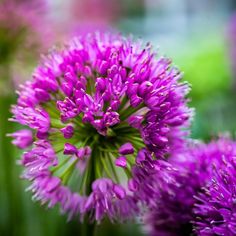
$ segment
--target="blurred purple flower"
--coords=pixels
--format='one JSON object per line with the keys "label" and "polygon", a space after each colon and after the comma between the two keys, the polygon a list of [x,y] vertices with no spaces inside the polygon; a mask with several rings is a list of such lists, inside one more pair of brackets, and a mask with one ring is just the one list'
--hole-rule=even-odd
{"label": "blurred purple flower", "polygon": [[219,148],[215,154],[220,158],[220,164],[214,166],[211,176],[210,181],[200,194],[196,197],[197,203],[194,209],[195,217],[194,224],[196,227],[196,231],[198,235],[224,235],[231,236],[236,235],[236,167],[236,143],[225,141],[217,144]]}
{"label": "blurred purple flower", "polygon": [[46,52],[53,39],[53,34],[48,22],[46,22],[46,3],[43,1],[26,1],[22,2],[14,0],[7,0],[0,2],[0,74],[1,78],[0,85],[0,93],[9,94],[11,90],[17,87],[19,83],[23,82],[22,78],[26,71],[39,59],[41,52]]}
{"label": "blurred purple flower", "polygon": [[[139,153],[137,160],[142,159],[142,151],[152,152],[153,158],[159,158],[169,153],[176,140],[184,139],[186,134],[182,129],[188,127],[191,110],[186,105],[187,101],[185,96],[188,91],[188,85],[180,82],[181,76],[177,69],[171,68],[170,60],[162,58],[157,60],[148,43],[144,49],[141,42],[134,42],[119,35],[105,34],[92,34],[80,38],[76,38],[60,51],[53,51],[34,72],[33,80],[22,87],[19,93],[18,103],[12,109],[14,116],[12,120],[33,129],[36,135],[36,140],[31,151],[26,152],[23,156],[22,164],[25,168],[24,177],[32,181],[33,190],[36,194],[36,198],[45,202],[53,203],[57,201],[61,204],[63,211],[83,216],[88,213],[91,220],[101,221],[106,214],[112,221],[116,219],[123,220],[134,216],[138,210],[136,198],[132,198],[124,182],[130,178],[132,168],[135,164],[135,156]],[[57,183],[55,187],[46,192],[41,187],[40,180],[46,171],[46,182],[48,187],[51,180]],[[65,204],[64,198],[58,198],[54,190],[63,194],[64,190],[68,196]],[[79,205],[73,206],[73,191],[82,196],[76,200]],[[120,172],[124,173],[126,180],[120,176]],[[64,211],[65,205],[69,207]]]}
{"label": "blurred purple flower", "polygon": [[139,164],[132,169],[133,177],[129,183],[130,190],[133,191],[135,198],[140,200],[144,205],[146,210],[143,218],[144,222],[144,228],[148,233],[149,235],[156,236],[166,236],[189,235],[192,230],[191,224],[190,222],[192,218],[192,209],[194,202],[193,196],[200,188],[198,181],[199,176],[194,171],[194,169],[189,170],[184,168],[184,167],[180,170],[178,165],[175,165],[165,160],[153,160],[152,154],[144,150],[143,154],[138,155],[138,159],[135,161]]}
{"label": "blurred purple flower", "polygon": [[[141,199],[148,209],[148,213],[144,216],[144,224],[151,235],[167,235],[171,236],[184,235],[190,235],[193,231],[193,223],[197,214],[199,217],[197,221],[201,230],[209,225],[215,223],[210,221],[211,217],[209,209],[209,215],[206,214],[204,220],[199,213],[202,209],[202,214],[207,213],[208,205],[207,201],[204,197],[204,206],[199,205],[198,210],[194,210],[194,206],[197,201],[195,197],[202,192],[202,188],[206,186],[212,178],[214,172],[213,167],[217,168],[221,167],[228,157],[232,158],[236,155],[235,143],[226,138],[222,138],[217,141],[214,141],[209,144],[198,144],[191,146],[186,150],[182,150],[182,153],[175,153],[170,158],[168,163],[164,161],[160,162],[153,160],[147,152],[145,154],[147,159],[141,158],[142,160],[137,167],[133,168],[132,188],[136,199]],[[221,195],[226,196],[222,186],[216,197]],[[216,207],[214,203],[219,201],[215,199],[209,206]],[[201,234],[204,235],[216,235],[214,234]],[[229,235],[227,234],[218,234],[221,235]]]}

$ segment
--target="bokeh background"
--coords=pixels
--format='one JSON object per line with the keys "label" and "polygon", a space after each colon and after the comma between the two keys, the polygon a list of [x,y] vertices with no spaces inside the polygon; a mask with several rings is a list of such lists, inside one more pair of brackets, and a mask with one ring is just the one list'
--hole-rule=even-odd
{"label": "bokeh background", "polygon": [[[189,96],[191,106],[195,107],[196,114],[192,127],[192,137],[206,141],[220,133],[228,131],[234,136],[236,129],[236,17],[236,0],[100,0],[4,0],[0,4],[0,235],[29,236],[79,235],[82,228],[78,221],[67,222],[66,217],[59,214],[58,209],[47,209],[32,201],[30,192],[25,191],[28,184],[20,179],[21,168],[16,164],[21,152],[11,145],[11,138],[6,136],[17,128],[15,124],[8,121],[10,117],[10,105],[16,101],[15,92],[23,81],[29,79],[34,67],[40,59],[40,55],[47,52],[54,44],[59,45],[64,41],[74,36],[98,30],[103,31],[117,31],[127,35],[132,34],[136,38],[141,38],[146,42],[151,42],[160,55],[166,56],[172,59],[174,64],[183,72],[184,79],[192,85],[192,90]],[[97,235],[145,235],[144,229],[133,222],[121,225],[110,223],[106,221],[97,227]]]}

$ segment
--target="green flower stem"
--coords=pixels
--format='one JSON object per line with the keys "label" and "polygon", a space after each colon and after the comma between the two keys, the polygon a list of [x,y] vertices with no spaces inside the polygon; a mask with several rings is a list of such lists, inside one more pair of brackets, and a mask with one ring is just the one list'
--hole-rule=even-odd
{"label": "green flower stem", "polygon": [[107,131],[107,137],[115,137],[116,135],[116,133],[110,128],[108,128]]}
{"label": "green flower stem", "polygon": [[128,179],[130,179],[132,176],[131,170],[128,168],[124,168],[124,170],[126,174]]}
{"label": "green flower stem", "polygon": [[51,173],[54,174],[56,172],[68,162],[71,158],[72,157],[68,157],[64,159],[60,164],[53,168],[52,167]]}
{"label": "green flower stem", "polygon": [[96,234],[96,223],[91,223],[88,218],[87,216],[87,220],[86,218],[83,225],[83,229],[81,230],[83,230],[82,235],[85,236],[95,236]]}
{"label": "green flower stem", "polygon": [[131,115],[135,113],[139,110],[144,107],[144,105],[142,102],[138,107],[132,108],[134,107],[128,107],[128,108],[123,110],[123,112],[122,110],[120,114],[120,118],[123,122],[124,121]]}
{"label": "green flower stem", "polygon": [[62,182],[65,186],[67,184],[70,178],[70,177],[72,174],[74,170],[74,168],[78,161],[78,159],[75,159],[69,166],[69,167],[64,170],[64,171],[60,176],[61,180],[62,178]]}
{"label": "green flower stem", "polygon": [[114,175],[114,177],[118,184],[120,182],[116,171],[114,165],[114,160],[112,159],[114,159],[113,155],[109,154],[108,161],[111,167],[112,171]]}
{"label": "green flower stem", "polygon": [[94,94],[95,90],[95,81],[93,77],[89,77],[87,78],[88,86],[86,86],[86,93],[90,94]]}
{"label": "green flower stem", "polygon": [[139,137],[124,135],[123,137],[119,137],[117,138],[121,143],[123,140],[123,143],[127,141],[127,142],[131,142],[135,147],[136,149],[140,149],[140,148],[144,147],[144,143],[143,142]]}
{"label": "green flower stem", "polygon": [[58,119],[59,116],[60,118],[60,113],[58,109],[57,111],[56,104],[54,101],[53,101],[46,103],[42,104],[43,108],[45,109],[52,119],[53,118]]}
{"label": "green flower stem", "polygon": [[79,191],[81,195],[83,195],[85,190],[87,177],[88,175],[88,168],[87,168],[82,176],[82,178],[79,189],[81,190]]}
{"label": "green flower stem", "polygon": [[[62,102],[65,98],[65,94],[61,92],[63,91],[59,90],[54,94],[55,100],[62,100]],[[61,84],[60,79],[57,79],[57,80],[59,84],[60,86]]]}
{"label": "green flower stem", "polygon": [[97,156],[96,156],[98,151],[95,145],[93,144],[97,143],[97,141],[99,137],[97,134],[94,138],[93,142],[90,145],[92,152],[90,157],[89,160],[88,167],[90,168],[87,168],[88,174],[86,182],[86,194],[89,195],[92,191],[92,184],[95,179],[95,168],[96,160]]}
{"label": "green flower stem", "polygon": [[[96,146],[93,144],[97,142],[98,136],[95,137],[93,142],[90,146],[92,150],[92,151],[88,165],[87,175],[86,182],[86,193],[88,197],[92,191],[92,184],[94,181],[96,177],[96,172],[95,174],[96,169],[95,164],[96,166],[96,160],[98,151]],[[84,230],[83,235],[86,236],[94,236],[95,234],[96,223],[90,223],[88,218],[84,223]]]}
{"label": "green flower stem", "polygon": [[102,157],[101,155],[100,158],[100,159],[103,165],[104,170],[107,176],[112,179],[112,174],[109,168],[108,168],[106,160],[107,160],[107,156],[105,152]]}
{"label": "green flower stem", "polygon": [[134,134],[138,135],[139,133],[137,130],[131,129],[127,127],[123,127],[125,128],[119,129],[114,130],[118,133],[119,133],[120,136],[124,134],[129,134],[136,135]]}
{"label": "green flower stem", "polygon": [[64,144],[62,143],[54,143],[53,146],[55,153],[57,153],[57,154],[64,150]]}
{"label": "green flower stem", "polygon": [[126,96],[124,96],[121,103],[119,107],[119,115],[120,113],[127,104],[128,100],[128,97]]}
{"label": "green flower stem", "polygon": [[96,178],[100,178],[102,175],[102,171],[101,168],[102,170],[101,166],[100,161],[98,158],[101,158],[98,156],[96,160],[96,166],[95,164],[96,174]]}
{"label": "green flower stem", "polygon": [[128,121],[121,121],[118,125],[114,126],[113,129],[114,131],[117,130],[125,129],[130,127],[127,122]]}
{"label": "green flower stem", "polygon": [[[130,166],[133,166],[135,163],[135,157],[136,155],[133,156],[133,154],[130,158],[129,155],[126,159]],[[132,159],[131,160],[131,158],[132,158]]]}
{"label": "green flower stem", "polygon": [[103,148],[99,147],[98,149],[105,152],[109,152],[117,154],[119,153],[115,150],[114,150],[107,148]]}
{"label": "green flower stem", "polygon": [[51,124],[52,127],[55,128],[61,129],[62,128],[66,126],[57,118],[50,118]]}
{"label": "green flower stem", "polygon": [[82,114],[79,115],[75,117],[77,118],[72,121],[78,126],[82,128],[86,127],[85,126],[83,122],[82,121]]}

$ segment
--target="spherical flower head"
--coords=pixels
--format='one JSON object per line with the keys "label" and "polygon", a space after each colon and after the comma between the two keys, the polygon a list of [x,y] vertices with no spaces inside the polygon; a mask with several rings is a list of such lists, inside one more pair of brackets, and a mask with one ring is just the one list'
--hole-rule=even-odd
{"label": "spherical flower head", "polygon": [[195,217],[194,224],[198,235],[204,235],[208,236],[219,235],[227,235],[231,236],[236,235],[236,209],[235,205],[236,193],[236,149],[236,143],[228,141],[223,143],[221,147],[225,149],[218,149],[218,155],[221,156],[221,161],[220,165],[215,165],[213,169],[209,183],[204,187],[202,192],[198,194],[196,198],[197,202],[194,209]]}
{"label": "spherical flower head", "polygon": [[[149,210],[145,215],[144,220],[147,229],[150,235],[169,235],[173,236],[182,235],[190,235],[194,231],[193,223],[195,219],[194,208],[197,201],[196,196],[202,192],[202,188],[208,185],[212,178],[214,172],[214,168],[218,169],[227,158],[235,156],[235,144],[227,138],[222,138],[217,141],[213,141],[208,144],[199,143],[189,144],[188,148],[179,153],[174,153],[169,159],[167,165],[162,165],[162,170],[158,164],[159,169],[155,172],[157,160],[150,159],[146,154],[146,159],[142,158],[140,165],[133,168],[133,181],[135,185],[134,195],[144,203]],[[200,208],[204,213],[207,208],[205,204]],[[202,221],[200,216],[198,221],[200,227]],[[203,203],[207,204],[206,199]]]}
{"label": "spherical flower head", "polygon": [[[144,149],[149,151],[155,160],[169,153],[174,142],[177,129],[179,135],[184,136],[181,130],[187,128],[188,119],[191,115],[191,110],[187,108],[185,96],[188,90],[187,84],[179,82],[181,75],[176,69],[172,68],[168,59],[157,59],[148,43],[143,49],[141,42],[134,42],[119,35],[97,33],[76,38],[62,49],[52,52],[35,71],[31,82],[27,82],[20,92],[17,105],[12,108],[14,116],[12,120],[33,129],[35,142],[31,150],[23,154],[22,163],[25,169],[24,177],[32,181],[34,195],[43,202],[58,202],[62,207],[62,212],[67,212],[72,216],[79,214],[82,218],[87,213],[91,220],[100,221],[106,215],[112,220],[124,220],[133,216],[137,211],[136,199],[130,196],[130,192],[126,184],[131,175],[131,169],[140,157],[134,158]],[[56,179],[57,185],[48,193],[43,192],[40,184],[42,175],[47,184]],[[67,194],[66,200],[57,197],[57,191]],[[77,196],[77,204],[73,204],[72,196]],[[176,137],[179,143],[180,137]]]}

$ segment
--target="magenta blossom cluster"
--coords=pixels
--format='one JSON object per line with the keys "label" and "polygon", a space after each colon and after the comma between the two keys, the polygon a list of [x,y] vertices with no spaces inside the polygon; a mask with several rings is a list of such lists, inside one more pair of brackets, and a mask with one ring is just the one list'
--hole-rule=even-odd
{"label": "magenta blossom cluster", "polygon": [[[191,235],[196,233],[199,235],[233,235],[235,224],[234,217],[235,211],[233,205],[235,191],[234,180],[235,165],[233,166],[230,161],[234,159],[235,155],[236,147],[234,142],[226,138],[222,138],[207,144],[191,144],[188,148],[177,154],[171,156],[164,168],[160,169],[160,163],[158,171],[152,171],[154,166],[143,162],[139,170],[139,174],[136,169],[134,175],[136,182],[136,189],[135,194],[141,199],[149,209],[144,218],[147,231],[154,236],[158,235],[163,236]],[[231,180],[224,179],[228,171]],[[220,168],[225,169],[222,171],[217,171],[217,178],[214,171]],[[226,167],[227,165],[231,166],[231,172]],[[210,183],[211,189],[206,191],[209,185]],[[213,194],[210,197],[209,193]],[[144,171],[144,164],[146,170]]]}
{"label": "magenta blossom cluster", "polygon": [[227,141],[219,144],[219,149],[217,154],[220,159],[220,165],[214,165],[210,181],[203,190],[196,198],[197,202],[194,209],[195,217],[194,222],[197,234],[201,236],[223,235],[232,236],[236,235],[236,144],[232,142]]}
{"label": "magenta blossom cluster", "polygon": [[[128,181],[132,175],[132,168],[142,160],[146,149],[154,160],[169,154],[174,146],[178,146],[185,137],[192,110],[186,106],[187,101],[185,97],[189,89],[187,83],[180,83],[181,75],[179,71],[171,66],[170,60],[164,58],[158,59],[148,43],[144,48],[141,42],[134,42],[119,35],[96,33],[75,39],[60,50],[52,51],[35,70],[31,81],[22,86],[17,103],[12,109],[14,116],[12,120],[28,127],[33,132],[33,144],[23,155],[21,163],[24,167],[23,177],[33,182],[30,188],[34,194],[34,198],[51,207],[58,203],[61,207],[62,212],[68,213],[70,217],[78,215],[83,219],[83,215],[88,215],[91,220],[101,221],[105,215],[112,220],[118,219],[123,220],[134,216],[138,210],[137,206],[138,198],[132,196],[132,181]],[[13,142],[20,148],[26,148],[27,144],[31,144],[31,134],[21,130],[11,135],[17,139]]]}

